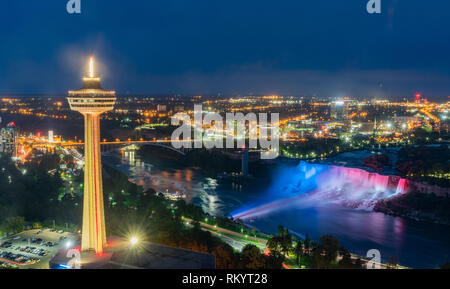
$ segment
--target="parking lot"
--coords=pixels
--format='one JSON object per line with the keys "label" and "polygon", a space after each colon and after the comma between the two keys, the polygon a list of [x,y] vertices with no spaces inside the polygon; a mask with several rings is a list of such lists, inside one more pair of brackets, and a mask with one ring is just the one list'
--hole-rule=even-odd
{"label": "parking lot", "polygon": [[15,235],[0,239],[0,266],[21,269],[48,269],[50,260],[62,246],[75,243],[77,236],[71,233],[49,229],[36,230],[28,230]]}

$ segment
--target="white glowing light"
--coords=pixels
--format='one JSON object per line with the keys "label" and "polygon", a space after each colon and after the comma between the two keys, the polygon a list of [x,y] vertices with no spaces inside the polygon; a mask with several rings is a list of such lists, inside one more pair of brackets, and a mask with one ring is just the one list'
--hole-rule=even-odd
{"label": "white glowing light", "polygon": [[89,62],[89,74],[90,78],[93,78],[94,76],[94,60],[92,56],[91,55]]}
{"label": "white glowing light", "polygon": [[130,240],[131,245],[136,245],[138,242],[139,241],[138,238],[134,237],[133,236]]}

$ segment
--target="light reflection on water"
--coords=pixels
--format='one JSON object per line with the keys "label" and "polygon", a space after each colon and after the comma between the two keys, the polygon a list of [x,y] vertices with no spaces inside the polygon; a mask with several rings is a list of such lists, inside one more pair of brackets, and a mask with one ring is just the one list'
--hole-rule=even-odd
{"label": "light reflection on water", "polygon": [[225,215],[229,213],[231,209],[235,209],[242,205],[242,201],[233,195],[240,192],[238,188],[234,186],[229,190],[229,194],[224,196],[219,197],[218,192],[228,191],[228,189],[221,186],[219,190],[219,185],[218,179],[200,176],[198,172],[192,168],[176,169],[166,168],[160,169],[150,164],[144,163],[134,151],[124,151],[121,156],[109,154],[103,157],[105,163],[109,164],[125,173],[133,182],[140,186],[145,190],[152,188],[158,192],[180,192],[187,196],[187,202],[201,206],[204,211],[212,215]]}
{"label": "light reflection on water", "polygon": [[[316,239],[325,234],[330,234],[339,238],[340,242],[354,253],[365,255],[369,249],[380,249],[383,260],[388,260],[390,256],[397,255],[402,265],[410,266],[416,268],[435,268],[440,264],[450,261],[450,227],[440,225],[420,223],[399,217],[393,217],[380,213],[357,210],[347,209],[330,204],[304,207],[293,207],[274,212],[268,215],[249,220],[249,224],[267,233],[275,233],[279,224],[288,228],[293,232],[302,236],[307,232],[311,238]],[[262,187],[252,186],[243,188],[233,183],[226,183],[218,179],[205,177],[193,168],[175,169],[164,167],[156,167],[141,161],[138,155],[134,153],[125,153],[121,156],[105,156],[104,161],[127,174],[131,180],[145,189],[152,188],[158,191],[182,192],[187,195],[187,201],[201,206],[204,211],[212,215],[227,215],[263,197],[265,193]]]}

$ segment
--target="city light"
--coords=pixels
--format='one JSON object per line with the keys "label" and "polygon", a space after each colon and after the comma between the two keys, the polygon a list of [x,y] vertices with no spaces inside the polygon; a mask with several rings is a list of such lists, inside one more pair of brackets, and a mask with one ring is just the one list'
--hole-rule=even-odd
{"label": "city light", "polygon": [[139,241],[140,240],[136,237],[132,237],[130,240],[130,244],[133,246],[137,244]]}

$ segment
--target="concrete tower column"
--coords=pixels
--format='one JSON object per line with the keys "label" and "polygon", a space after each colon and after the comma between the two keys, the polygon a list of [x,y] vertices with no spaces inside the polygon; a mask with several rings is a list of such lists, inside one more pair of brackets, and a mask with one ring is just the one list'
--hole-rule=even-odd
{"label": "concrete tower column", "polygon": [[106,243],[105,221],[104,214],[102,179],[101,152],[100,147],[100,116],[96,113],[84,113],[85,121],[85,182],[84,193],[83,216],[82,241],[82,251],[95,250],[97,254],[101,254]]}
{"label": "concrete tower column", "polygon": [[84,85],[82,89],[74,91],[69,91],[69,95],[68,99],[71,109],[82,113],[84,117],[85,135],[85,157],[84,180],[83,214],[82,231],[82,242],[81,246],[83,251],[94,251],[98,254],[102,254],[107,241],[106,236],[104,207],[102,179],[101,151],[100,144],[100,115],[113,109],[116,101],[115,92],[111,91],[103,90],[100,85],[100,78],[94,77],[93,64],[93,58],[91,58],[89,64],[90,70],[89,77],[83,78]]}

